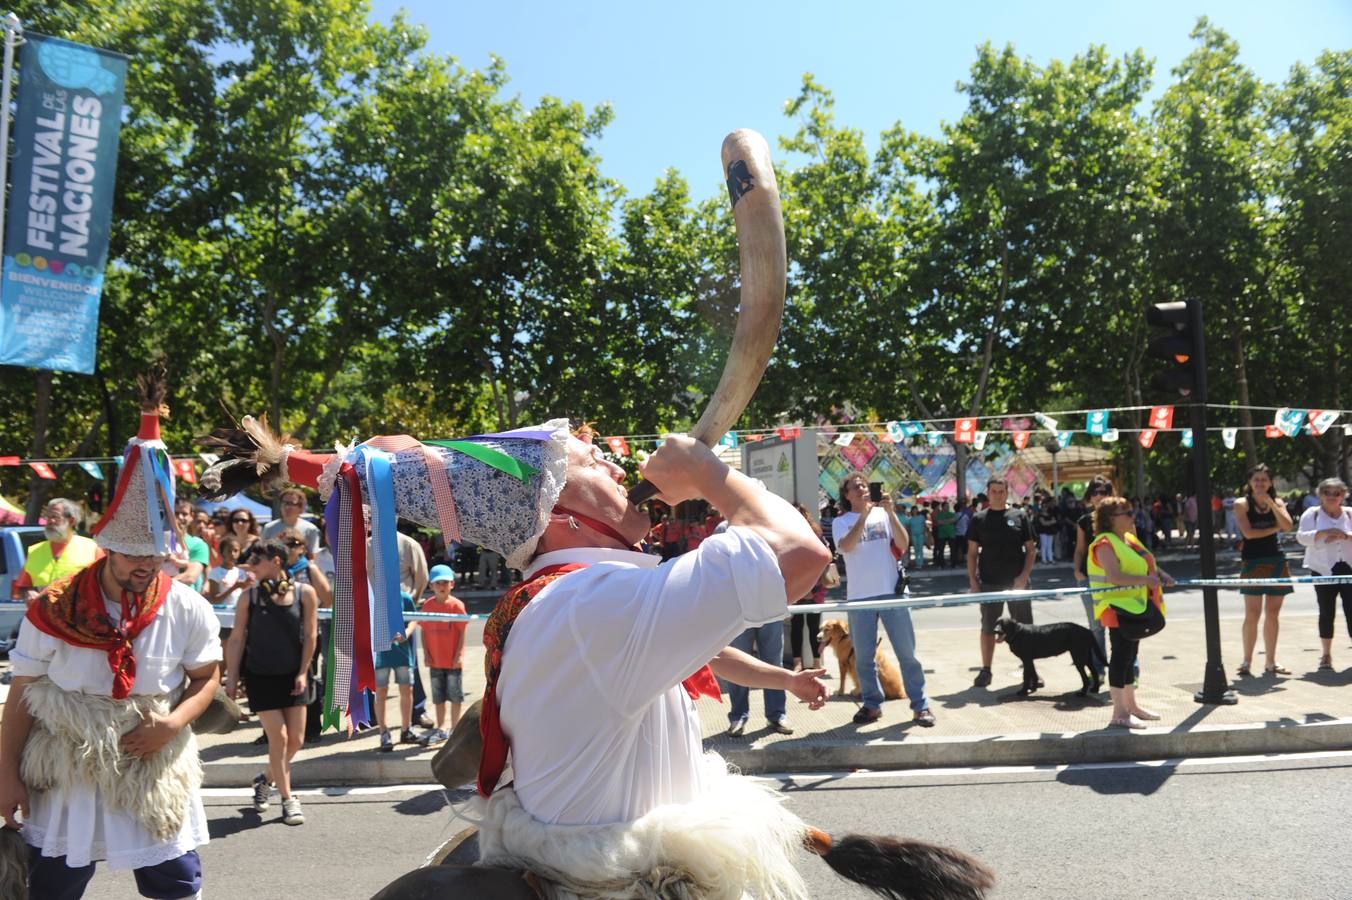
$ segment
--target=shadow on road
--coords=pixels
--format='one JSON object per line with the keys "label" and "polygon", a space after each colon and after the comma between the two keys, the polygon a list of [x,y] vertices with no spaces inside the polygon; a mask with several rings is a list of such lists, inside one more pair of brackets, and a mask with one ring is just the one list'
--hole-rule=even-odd
{"label": "shadow on road", "polygon": [[1154,794],[1176,772],[1176,767],[1171,765],[1131,765],[1118,768],[1070,768],[1058,773],[1056,780],[1060,783],[1072,786],[1086,787],[1099,794],[1108,795],[1134,794],[1144,796]]}

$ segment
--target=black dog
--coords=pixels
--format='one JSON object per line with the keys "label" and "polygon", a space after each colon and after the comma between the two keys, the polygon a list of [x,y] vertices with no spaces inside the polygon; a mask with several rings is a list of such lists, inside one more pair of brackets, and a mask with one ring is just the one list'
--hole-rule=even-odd
{"label": "black dog", "polygon": [[1077,624],[1064,622],[1047,625],[1028,625],[1004,616],[995,625],[996,640],[1005,642],[1014,654],[1023,661],[1024,681],[1017,694],[1026,696],[1038,688],[1039,682],[1033,660],[1055,656],[1068,651],[1082,680],[1082,687],[1078,694],[1083,696],[1100,691],[1101,681],[1092,664],[1096,661],[1105,668],[1108,662],[1089,628]]}

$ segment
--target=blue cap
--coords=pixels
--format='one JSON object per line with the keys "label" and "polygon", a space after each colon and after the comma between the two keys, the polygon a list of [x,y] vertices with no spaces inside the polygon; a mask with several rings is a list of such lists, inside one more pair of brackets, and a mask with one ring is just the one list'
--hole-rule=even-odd
{"label": "blue cap", "polygon": [[449,581],[454,582],[455,578],[453,570],[449,566],[443,565],[436,565],[430,570],[429,577],[429,583],[434,583],[440,581]]}

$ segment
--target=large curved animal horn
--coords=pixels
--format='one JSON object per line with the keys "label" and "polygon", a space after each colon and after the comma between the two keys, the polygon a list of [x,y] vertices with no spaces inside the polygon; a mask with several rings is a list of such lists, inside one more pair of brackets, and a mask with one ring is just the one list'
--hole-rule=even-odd
{"label": "large curved animal horn", "polygon": [[[787,265],[785,236],[777,184],[767,142],[758,132],[742,128],[729,134],[722,143],[722,162],[732,204],[738,241],[741,282],[739,314],[734,336],[720,381],[691,436],[711,447],[736,422],[759,385],[777,340],[785,302]],[[655,495],[657,490],[650,482],[640,481],[629,493],[630,502],[639,503]]]}

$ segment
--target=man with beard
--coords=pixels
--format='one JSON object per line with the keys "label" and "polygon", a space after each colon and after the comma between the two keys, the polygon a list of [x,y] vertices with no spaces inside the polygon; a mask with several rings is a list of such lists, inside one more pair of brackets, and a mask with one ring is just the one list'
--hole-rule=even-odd
{"label": "man with beard", "polygon": [[12,586],[13,599],[21,599],[30,603],[37,598],[47,586],[71,575],[102,557],[103,553],[92,539],[75,534],[80,509],[72,501],[62,498],[54,498],[48,502],[43,512],[45,541],[33,545],[29,551],[25,565]]}
{"label": "man with beard", "polygon": [[14,674],[0,727],[0,813],[7,829],[22,829],[20,843],[11,831],[0,833],[0,874],[0,897],[22,896],[23,880],[32,898],[81,898],[100,860],[113,870],[133,870],[140,894],[165,899],[200,897],[202,871],[196,848],[208,842],[207,822],[200,796],[202,771],[190,725],[211,703],[219,678],[219,621],[203,596],[159,570],[170,554],[185,547],[174,516],[172,467],[158,432],[165,387],[160,379],[144,379],[140,433],[128,446],[115,499],[92,532],[106,555],[51,587],[31,604],[10,657]]}

